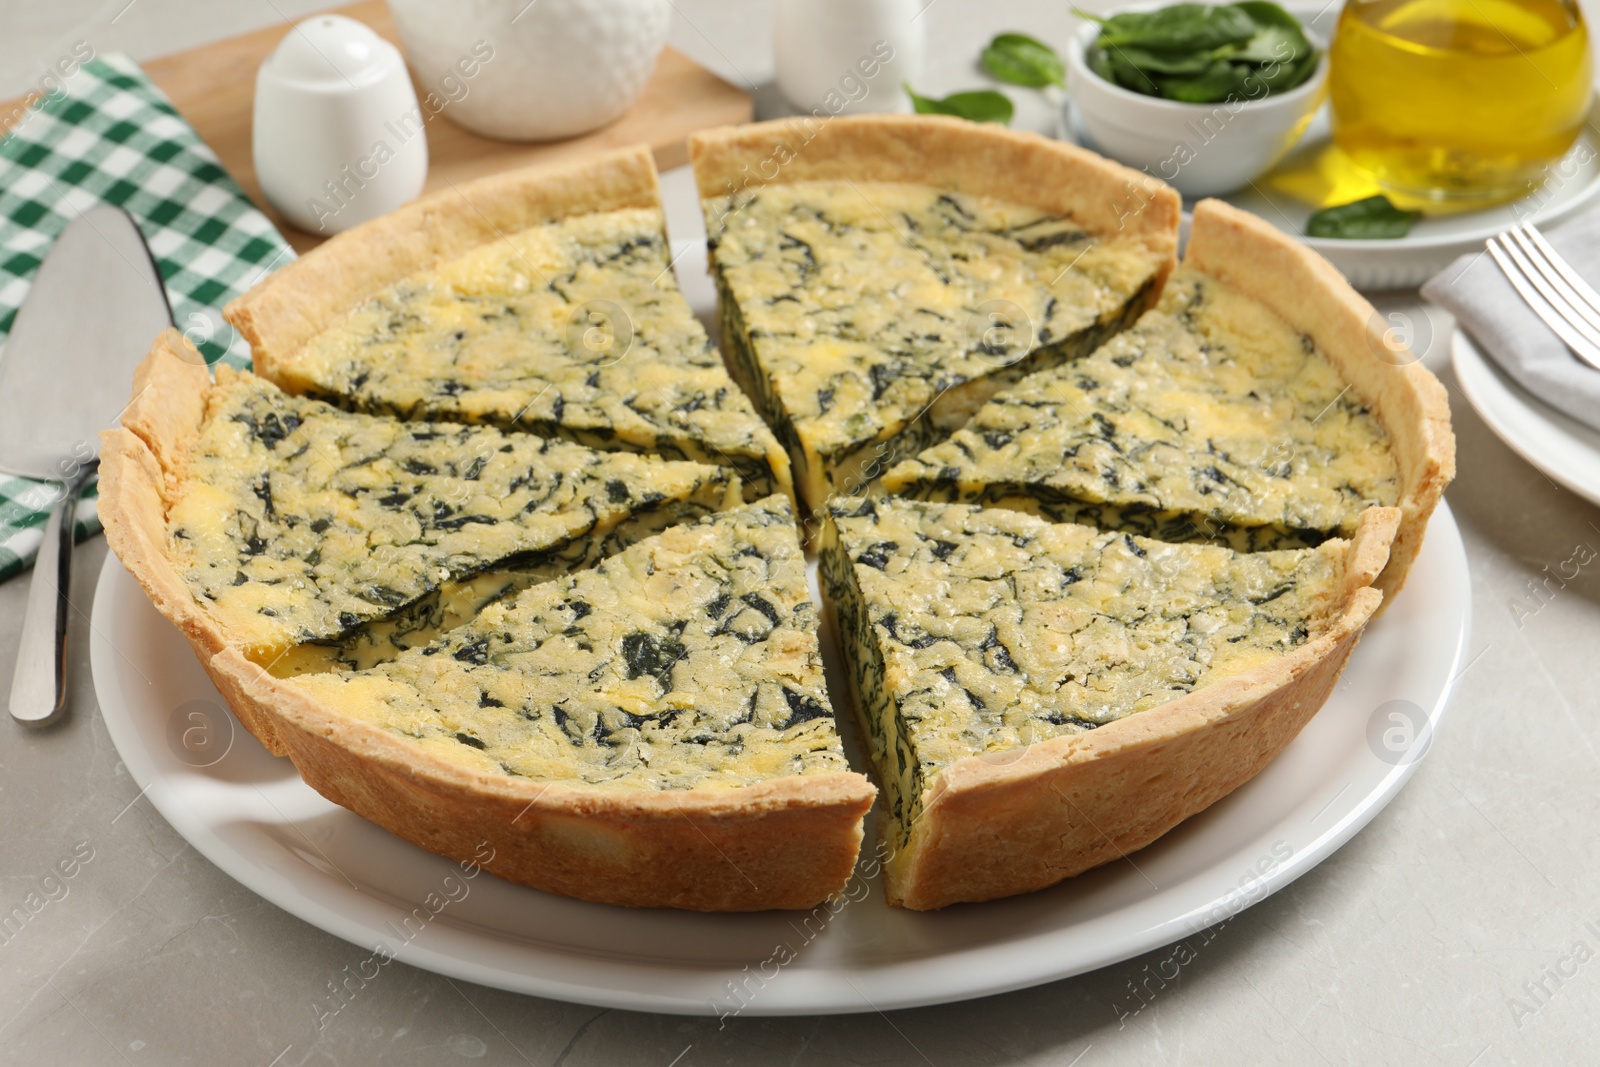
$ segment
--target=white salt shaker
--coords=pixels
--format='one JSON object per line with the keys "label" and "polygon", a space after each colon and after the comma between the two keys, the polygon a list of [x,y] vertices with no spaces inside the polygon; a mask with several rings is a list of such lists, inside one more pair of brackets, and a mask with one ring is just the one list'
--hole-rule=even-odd
{"label": "white salt shaker", "polygon": [[843,113],[904,112],[911,109],[902,84],[915,84],[922,71],[925,50],[923,13],[928,0],[778,0],[774,44],[777,88],[788,103],[802,114],[830,115]]}
{"label": "white salt shaker", "polygon": [[397,208],[420,194],[427,176],[428,155],[422,114],[400,51],[359,21],[336,15],[319,15],[299,23],[258,70],[253,123],[253,160],[265,198],[296,227],[313,234],[331,235]]}

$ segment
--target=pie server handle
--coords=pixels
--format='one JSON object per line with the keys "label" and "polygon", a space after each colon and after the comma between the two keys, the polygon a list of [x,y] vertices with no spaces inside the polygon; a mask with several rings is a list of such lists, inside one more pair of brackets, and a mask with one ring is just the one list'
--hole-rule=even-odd
{"label": "pie server handle", "polygon": [[19,722],[30,727],[50,726],[60,715],[66,704],[66,639],[70,605],[70,576],[77,502],[97,463],[91,463],[82,468],[66,483],[62,496],[49,515],[32,574],[23,619],[20,645],[9,701],[10,714]]}

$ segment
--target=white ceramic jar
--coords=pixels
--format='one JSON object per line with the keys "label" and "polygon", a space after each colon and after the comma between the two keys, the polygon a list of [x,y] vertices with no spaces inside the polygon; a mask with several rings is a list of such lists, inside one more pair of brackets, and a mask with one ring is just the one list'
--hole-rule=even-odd
{"label": "white ceramic jar", "polygon": [[830,114],[910,111],[903,85],[916,83],[921,74],[925,52],[923,12],[927,0],[778,0],[774,38],[776,84],[784,99],[801,114]]}
{"label": "white ceramic jar", "polygon": [[339,15],[318,15],[297,25],[258,70],[253,118],[252,155],[265,198],[296,227],[314,234],[331,235],[397,208],[421,193],[428,168],[427,144],[418,103],[400,51],[360,22]]}
{"label": "white ceramic jar", "polygon": [[446,101],[441,113],[450,121],[486,136],[510,140],[549,140],[575,136],[611,123],[626,111],[648,82],[665,41],[672,8],[668,0],[414,0],[388,0],[405,54],[423,89]]}

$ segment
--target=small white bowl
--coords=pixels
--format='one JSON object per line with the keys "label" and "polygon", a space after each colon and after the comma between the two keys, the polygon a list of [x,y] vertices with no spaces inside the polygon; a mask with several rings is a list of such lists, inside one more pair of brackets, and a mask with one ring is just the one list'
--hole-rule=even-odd
{"label": "small white bowl", "polygon": [[[1088,67],[1086,53],[1100,33],[1099,24],[1087,23],[1079,29],[1067,51],[1068,124],[1073,110],[1097,149],[1111,158],[1168,182],[1187,198],[1223,195],[1237,191],[1278,162],[1294,146],[1325,99],[1328,68],[1326,41],[1306,28],[1306,37],[1321,53],[1316,70],[1306,82],[1287,93],[1274,93],[1260,100],[1201,104],[1177,102],[1133,92],[1102,78]],[[1117,11],[1150,11],[1166,4],[1136,4]]]}

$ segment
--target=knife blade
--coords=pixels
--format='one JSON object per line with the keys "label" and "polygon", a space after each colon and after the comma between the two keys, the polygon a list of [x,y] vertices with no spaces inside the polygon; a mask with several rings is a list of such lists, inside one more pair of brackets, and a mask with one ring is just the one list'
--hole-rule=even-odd
{"label": "knife blade", "polygon": [[159,332],[173,323],[160,274],[136,224],[121,208],[102,204],[83,211],[69,223],[42,262],[0,354],[0,471],[61,484],[45,527],[25,606],[20,647],[10,694],[10,714],[25,725],[42,726],[54,722],[66,705],[65,653],[74,521],[79,496],[98,465],[99,431],[113,426],[127,403],[132,370]]}

